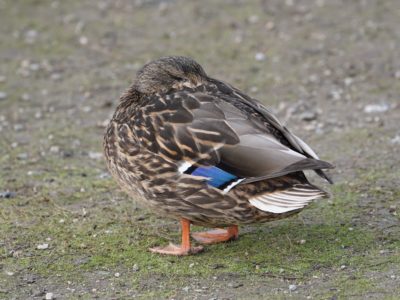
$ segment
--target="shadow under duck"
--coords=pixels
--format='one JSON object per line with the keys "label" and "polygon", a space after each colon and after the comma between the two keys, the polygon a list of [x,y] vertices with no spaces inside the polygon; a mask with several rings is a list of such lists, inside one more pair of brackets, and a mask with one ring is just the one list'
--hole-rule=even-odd
{"label": "shadow under duck", "polygon": [[332,183],[322,169],[332,168],[331,164],[321,160],[307,144],[281,124],[273,114],[261,103],[228,84],[208,76],[197,62],[187,57],[173,56],[158,59],[147,64],[138,71],[136,80],[123,95],[107,128],[104,140],[104,150],[109,170],[124,190],[156,212],[181,220],[182,230],[182,242],[180,246],[173,245],[151,248],[153,252],[177,255],[201,252],[202,246],[193,247],[190,243],[190,224],[212,227],[228,227],[223,229],[192,233],[192,237],[200,243],[207,244],[227,241],[238,238],[238,225],[277,220],[298,213],[313,200],[328,196],[326,192],[308,182],[303,170],[314,170],[322,177]]}

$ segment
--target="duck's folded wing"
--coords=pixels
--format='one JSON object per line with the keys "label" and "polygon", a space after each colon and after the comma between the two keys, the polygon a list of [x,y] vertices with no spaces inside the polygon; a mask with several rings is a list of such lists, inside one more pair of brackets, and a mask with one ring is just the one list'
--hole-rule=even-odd
{"label": "duck's folded wing", "polygon": [[221,157],[221,163],[225,168],[241,177],[246,178],[243,183],[264,179],[282,176],[294,172],[310,169],[315,170],[333,168],[330,164],[317,158],[312,158],[281,143],[279,139],[272,133],[268,132],[260,121],[242,112],[235,107],[228,107],[229,103],[220,103],[224,111],[227,122],[234,130],[239,138],[239,143],[234,146],[224,147],[220,149]]}
{"label": "duck's folded wing", "polygon": [[[309,158],[320,160],[316,153],[312,150],[310,146],[305,143],[304,141],[294,134],[288,129],[273,115],[269,109],[265,107],[262,103],[256,100],[249,97],[233,87],[229,86],[229,87],[234,95],[241,99],[241,101],[259,113],[277,130],[278,130],[287,141],[295,150]],[[321,170],[322,169],[314,169],[317,174],[328,181],[329,183],[333,183],[330,177]],[[227,84],[219,82],[220,85],[225,85]],[[329,168],[334,168],[331,164]]]}
{"label": "duck's folded wing", "polygon": [[184,91],[179,91],[165,96],[155,96],[150,100],[153,104],[136,116],[136,121],[140,123],[141,130],[136,130],[142,143],[147,143],[147,147],[164,156],[167,160],[174,161],[182,172],[193,166],[215,166],[238,177],[243,178],[247,182],[280,176],[302,170],[331,168],[330,164],[307,156],[281,144],[273,134],[268,132],[260,121],[253,118],[239,109],[215,96],[200,92]]}

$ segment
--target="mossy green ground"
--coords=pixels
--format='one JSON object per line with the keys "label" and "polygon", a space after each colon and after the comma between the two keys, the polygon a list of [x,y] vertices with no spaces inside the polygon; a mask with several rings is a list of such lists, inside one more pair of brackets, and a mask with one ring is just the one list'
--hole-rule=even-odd
{"label": "mossy green ground", "polygon": [[[0,90],[8,94],[0,103],[0,192],[8,190],[17,193],[15,198],[0,198],[0,299],[43,298],[46,292],[52,292],[58,299],[121,299],[128,298],[211,299],[284,299],[288,298],[329,299],[367,298],[394,299],[400,294],[399,211],[399,145],[390,141],[398,134],[400,84],[395,71],[400,71],[398,46],[397,1],[344,2],[338,1],[290,1],[208,2],[170,1],[166,2],[62,1],[4,1],[0,2],[1,37],[0,48]],[[337,165],[332,174],[336,182],[335,186],[323,186],[332,193],[332,199],[316,202],[296,217],[267,224],[241,227],[240,239],[234,242],[207,247],[201,255],[177,258],[160,256],[147,252],[148,247],[179,241],[179,227],[176,221],[162,218],[139,206],[122,192],[107,174],[103,159],[98,157],[102,147],[103,123],[112,113],[119,95],[132,80],[137,69],[146,61],[168,54],[189,55],[197,59],[210,75],[230,82],[271,106],[295,133],[305,138],[325,159]],[[305,128],[310,125],[287,113],[302,98],[309,107],[321,109],[317,121],[324,125],[322,132]],[[387,101],[392,108],[383,114],[369,115],[363,112],[364,105]],[[331,100],[331,89],[341,89],[341,100]],[[264,61],[254,59],[257,52],[266,54]],[[343,84],[344,78],[352,78],[352,85]],[[49,248],[41,250],[36,247],[47,243]],[[320,186],[319,178],[311,177]],[[296,285],[296,289],[289,290],[289,285]]]}

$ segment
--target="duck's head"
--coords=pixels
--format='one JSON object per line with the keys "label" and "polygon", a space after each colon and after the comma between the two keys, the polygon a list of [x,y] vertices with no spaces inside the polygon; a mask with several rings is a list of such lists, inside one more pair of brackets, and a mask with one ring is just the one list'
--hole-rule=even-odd
{"label": "duck's head", "polygon": [[202,67],[195,61],[193,59],[181,56],[167,56],[150,62],[142,67],[137,73],[137,77],[133,85],[134,89],[141,93],[148,94],[156,93],[165,90],[169,89],[176,84],[186,82],[189,84],[196,86],[207,78],[207,76]]}

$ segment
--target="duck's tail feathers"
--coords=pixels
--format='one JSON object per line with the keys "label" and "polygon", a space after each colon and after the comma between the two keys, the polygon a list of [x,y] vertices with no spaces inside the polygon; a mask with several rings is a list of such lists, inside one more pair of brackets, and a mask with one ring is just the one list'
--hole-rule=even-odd
{"label": "duck's tail feathers", "polygon": [[258,195],[249,199],[250,203],[257,208],[263,211],[278,214],[286,213],[288,212],[302,209],[314,200],[322,198],[329,197],[329,194],[321,189],[311,184],[297,184],[286,190],[280,190],[269,193],[266,193]]}

